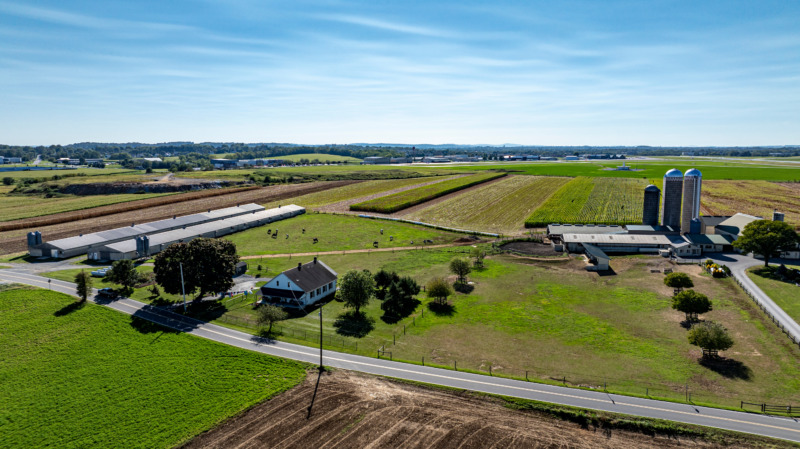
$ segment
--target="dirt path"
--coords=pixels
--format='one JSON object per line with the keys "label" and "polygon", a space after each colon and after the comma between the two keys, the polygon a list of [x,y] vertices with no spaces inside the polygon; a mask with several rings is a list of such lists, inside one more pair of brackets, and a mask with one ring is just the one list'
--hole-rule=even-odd
{"label": "dirt path", "polygon": [[461,177],[467,175],[457,175],[449,177],[440,177],[431,181],[412,185],[398,188],[392,190],[381,192],[375,194],[346,200],[315,208],[317,210],[321,212],[347,213],[356,214],[361,212],[350,211],[349,207],[353,204],[396,193],[444,181]]}
{"label": "dirt path", "polygon": [[261,255],[245,256],[239,258],[241,259],[278,258],[285,257],[329,255],[339,255],[360,253],[387,252],[415,250],[429,249],[472,245],[478,243],[484,243],[484,240],[475,240],[475,241],[451,243],[452,244],[428,245],[423,246],[403,247],[377,248],[334,251],[311,252],[301,253],[291,253],[277,254]]}
{"label": "dirt path", "polygon": [[[579,427],[576,423],[559,420],[541,412],[519,411],[504,407],[501,400],[463,392],[452,392],[427,388],[341,370],[319,376],[312,372],[303,384],[255,407],[186,443],[186,448],[430,448],[609,448],[630,447],[645,448],[742,447],[754,447],[752,440],[733,436],[728,440],[712,443],[696,438],[651,436],[633,432]],[[312,397],[314,402],[309,414]],[[769,440],[779,445],[778,440]]]}
{"label": "dirt path", "polygon": [[[32,224],[21,229],[0,232],[0,254],[8,254],[27,250],[25,234],[34,227],[42,232],[43,240],[47,241],[126,226],[132,223],[141,223],[170,218],[174,216],[203,212],[209,209],[216,209],[250,203],[264,203],[292,198],[298,196],[347,185],[358,181],[331,181],[289,185],[279,185],[236,192],[228,194],[179,202],[148,206],[157,200],[161,203],[163,197],[144,200],[137,204],[138,208],[115,214],[115,209],[128,208],[125,203],[82,211],[69,212],[64,214],[74,214],[69,221],[51,225],[38,225]],[[95,212],[101,209],[108,214],[100,217],[82,218],[80,213]]]}

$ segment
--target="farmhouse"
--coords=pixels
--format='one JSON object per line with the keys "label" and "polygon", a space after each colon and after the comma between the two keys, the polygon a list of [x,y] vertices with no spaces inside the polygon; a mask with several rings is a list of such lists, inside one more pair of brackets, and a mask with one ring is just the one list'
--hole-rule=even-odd
{"label": "farmhouse", "polygon": [[337,280],[337,273],[321,261],[314,257],[313,261],[305,264],[298,263],[297,267],[285,271],[275,277],[261,288],[259,293],[263,297],[262,302],[270,303],[284,307],[302,308],[315,303],[335,293]]}

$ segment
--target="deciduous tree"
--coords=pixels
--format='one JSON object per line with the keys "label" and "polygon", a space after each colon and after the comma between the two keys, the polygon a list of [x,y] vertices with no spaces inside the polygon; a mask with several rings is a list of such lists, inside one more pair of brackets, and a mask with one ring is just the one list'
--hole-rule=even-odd
{"label": "deciduous tree", "polygon": [[467,275],[471,272],[471,268],[470,264],[466,259],[460,258],[456,258],[450,261],[450,271],[454,274],[458,276],[458,282],[463,284],[466,283],[466,279]]}
{"label": "deciduous tree", "polygon": [[688,322],[697,321],[698,315],[712,310],[712,304],[707,296],[692,290],[686,290],[675,295],[673,298],[672,308],[685,313],[687,323]]}
{"label": "deciduous tree", "polygon": [[156,277],[156,282],[164,288],[165,292],[172,294],[181,294],[181,282],[180,263],[183,263],[183,277],[187,294],[199,291],[197,298],[201,298],[212,292],[225,292],[233,286],[233,277],[235,273],[235,267],[239,260],[236,250],[235,244],[227,240],[221,239],[215,239],[197,238],[188,243],[178,243],[171,245],[156,256],[154,270]]}
{"label": "deciduous tree", "polygon": [[92,290],[93,280],[90,274],[82,270],[82,271],[76,274],[74,280],[76,287],[76,292],[81,299],[82,302],[85,302]]}
{"label": "deciduous tree", "polygon": [[732,243],[734,247],[746,253],[752,252],[764,257],[765,266],[767,267],[770,259],[779,256],[782,251],[787,251],[795,248],[800,241],[800,237],[789,224],[781,221],[761,220],[757,220],[746,225],[741,235],[737,240]]}
{"label": "deciduous tree", "polygon": [[445,305],[447,302],[447,297],[453,294],[452,288],[447,281],[440,277],[436,277],[427,283],[426,290],[428,297],[433,298],[434,302],[441,305]]}
{"label": "deciduous tree", "polygon": [[118,260],[113,263],[111,269],[106,275],[106,279],[111,282],[122,285],[126,289],[131,289],[139,282],[139,274],[131,260]]}
{"label": "deciduous tree", "polygon": [[703,351],[702,358],[709,358],[716,357],[719,351],[723,351],[728,349],[733,346],[734,342],[724,326],[717,323],[708,322],[695,325],[688,333],[688,340],[690,344],[700,347]]}
{"label": "deciduous tree", "polygon": [[687,274],[678,272],[673,272],[664,277],[664,282],[666,286],[671,287],[679,292],[686,288],[692,288],[694,285],[692,280]]}
{"label": "deciduous tree", "polygon": [[360,308],[366,306],[374,293],[375,287],[375,282],[370,272],[366,270],[360,271],[354,270],[350,270],[342,276],[338,283],[339,290],[338,291],[339,295],[346,307],[355,309],[356,314],[360,314]]}
{"label": "deciduous tree", "polygon": [[280,307],[269,304],[262,304],[257,310],[257,321],[260,326],[268,326],[267,332],[271,334],[272,328],[274,323],[287,319],[289,314]]}

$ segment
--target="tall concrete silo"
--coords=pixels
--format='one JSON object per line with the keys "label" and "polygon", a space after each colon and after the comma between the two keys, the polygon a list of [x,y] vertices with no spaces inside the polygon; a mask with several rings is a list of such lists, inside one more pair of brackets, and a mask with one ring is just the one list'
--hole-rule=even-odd
{"label": "tall concrete silo", "polygon": [[681,224],[681,204],[683,181],[683,176],[682,172],[676,169],[671,169],[664,175],[663,182],[662,209],[662,225],[679,228]]}
{"label": "tall concrete silo", "polygon": [[658,226],[659,216],[660,190],[654,185],[648,185],[644,190],[643,217],[643,224],[645,225]]}
{"label": "tall concrete silo", "polygon": [[699,170],[692,168],[685,173],[683,183],[683,201],[681,221],[681,233],[691,233],[691,223],[692,219],[699,218],[701,191],[702,175]]}

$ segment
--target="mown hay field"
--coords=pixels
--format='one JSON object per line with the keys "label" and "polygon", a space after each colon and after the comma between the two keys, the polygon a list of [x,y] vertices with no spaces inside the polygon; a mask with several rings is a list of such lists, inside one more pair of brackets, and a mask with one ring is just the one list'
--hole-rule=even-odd
{"label": "mown hay field", "polygon": [[485,173],[456,178],[400,192],[351,205],[350,210],[383,213],[393,213],[440,197],[458,191],[505,176],[505,173]]}
{"label": "mown hay field", "polygon": [[525,222],[526,227],[542,227],[552,223],[601,224],[612,224],[616,225],[642,223],[644,189],[647,184],[646,180],[622,178],[599,178],[577,177],[562,187],[541,205]]}
{"label": "mown hay field", "polygon": [[[444,178],[434,177],[420,177],[414,178],[382,180],[366,181],[296,197],[291,200],[294,204],[308,208],[324,206],[353,198],[358,198],[376,194],[400,188],[411,186],[428,182]],[[278,206],[278,202],[263,204],[266,208]]]}
{"label": "mown hay field", "polygon": [[505,179],[470,191],[403,217],[423,222],[469,230],[503,233],[517,233],[523,229],[526,219],[555,192],[573,179],[562,177],[510,176]]}
{"label": "mown hay field", "polygon": [[732,215],[738,212],[759,216],[771,219],[774,208],[785,214],[785,221],[796,227],[800,225],[800,183],[777,183],[765,181],[709,181],[703,180],[701,203],[701,211],[703,215]]}
{"label": "mown hay field", "polygon": [[40,447],[167,448],[182,443],[234,415],[301,382],[305,377],[305,365],[236,348],[169,330],[137,318],[92,304],[77,305],[73,297],[46,290],[13,289],[0,292],[0,344],[3,348],[3,362],[0,366],[0,401],[3,405],[0,422],[3,447]]}

